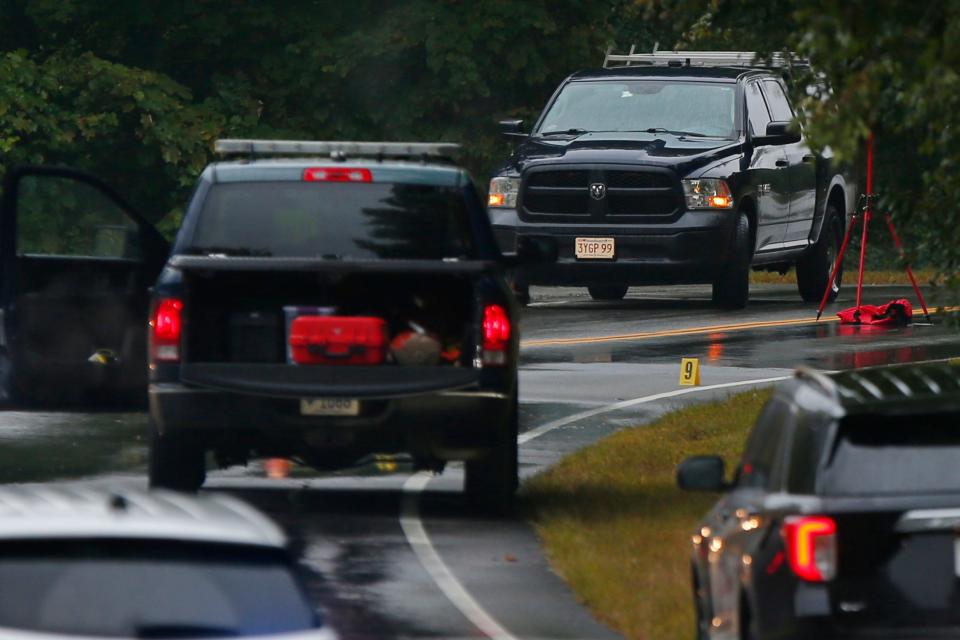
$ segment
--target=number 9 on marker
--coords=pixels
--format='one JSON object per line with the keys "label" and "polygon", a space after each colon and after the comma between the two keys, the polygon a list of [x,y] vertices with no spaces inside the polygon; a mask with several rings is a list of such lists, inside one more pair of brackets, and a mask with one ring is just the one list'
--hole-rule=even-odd
{"label": "number 9 on marker", "polygon": [[682,386],[696,386],[701,385],[699,363],[699,359],[695,358],[682,358],[681,363],[679,383]]}

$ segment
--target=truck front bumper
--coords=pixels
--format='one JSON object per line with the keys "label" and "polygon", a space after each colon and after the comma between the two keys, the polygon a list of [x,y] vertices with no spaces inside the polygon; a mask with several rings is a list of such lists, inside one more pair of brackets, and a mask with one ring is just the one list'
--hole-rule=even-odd
{"label": "truck front bumper", "polygon": [[[736,212],[727,211],[703,211],[687,212],[672,224],[654,225],[611,225],[532,223],[521,220],[514,209],[492,210],[491,217],[495,236],[502,253],[515,253],[518,237],[525,236],[550,237],[556,242],[558,260],[554,263],[523,266],[518,272],[518,278],[526,284],[584,286],[615,283],[634,285],[701,283],[711,283],[730,259],[732,251],[732,238],[737,218]],[[579,259],[575,256],[575,240],[581,237],[612,237],[615,241],[615,256],[613,260]]]}

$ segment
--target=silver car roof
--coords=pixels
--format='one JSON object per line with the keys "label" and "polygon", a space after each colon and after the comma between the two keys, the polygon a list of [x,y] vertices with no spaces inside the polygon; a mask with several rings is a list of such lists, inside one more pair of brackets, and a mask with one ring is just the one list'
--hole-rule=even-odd
{"label": "silver car roof", "polygon": [[127,488],[109,488],[81,485],[56,484],[10,485],[0,487],[0,541],[97,538],[141,539],[250,545],[283,549],[288,541],[282,530],[258,511],[237,499],[221,494],[206,494],[194,497],[167,491],[145,491]]}
{"label": "silver car roof", "polygon": [[[0,636],[5,640],[106,640],[101,636],[81,636],[70,634],[63,634],[48,632],[26,631],[4,627],[0,627]],[[244,636],[245,640],[338,640],[339,636],[329,627],[302,631],[281,633],[268,635]],[[109,636],[112,640],[116,640],[117,636]]]}

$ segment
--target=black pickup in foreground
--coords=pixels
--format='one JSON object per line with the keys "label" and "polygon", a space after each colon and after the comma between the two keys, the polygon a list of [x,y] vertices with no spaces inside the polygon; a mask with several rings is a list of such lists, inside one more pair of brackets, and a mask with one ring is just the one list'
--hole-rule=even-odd
{"label": "black pickup in foreground", "polygon": [[[217,163],[204,171],[168,264],[154,287],[150,341],[151,485],[193,491],[205,481],[205,452],[212,451],[221,466],[244,463],[253,456],[290,457],[323,469],[343,468],[372,453],[408,453],[418,468],[440,470],[449,461],[465,461],[467,496],[483,505],[500,510],[509,504],[517,484],[517,352],[516,303],[502,276],[502,260],[475,189],[463,170],[442,162],[389,160],[373,149],[371,159],[363,159],[364,145],[343,148],[362,155],[339,163],[322,158]],[[287,143],[269,145],[282,155]],[[291,154],[310,146],[293,144]]]}
{"label": "black pickup in foreground", "polygon": [[745,453],[731,483],[724,478],[722,459],[705,455],[683,461],[678,470],[678,483],[685,489],[724,491],[723,496],[693,533],[691,559],[700,638],[956,638],[960,632],[960,407],[960,367],[941,363],[858,370],[828,375],[803,370],[781,386],[763,410],[747,442]]}

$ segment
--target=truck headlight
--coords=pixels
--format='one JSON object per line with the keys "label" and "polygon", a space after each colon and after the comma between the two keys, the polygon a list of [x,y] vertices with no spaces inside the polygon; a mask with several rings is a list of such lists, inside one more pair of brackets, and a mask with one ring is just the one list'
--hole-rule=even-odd
{"label": "truck headlight", "polygon": [[489,187],[488,206],[495,208],[514,208],[516,207],[520,181],[518,178],[504,177],[495,177],[491,179]]}
{"label": "truck headlight", "polygon": [[687,209],[731,209],[734,205],[734,200],[728,185],[723,179],[705,178],[703,179],[683,179],[682,183]]}

